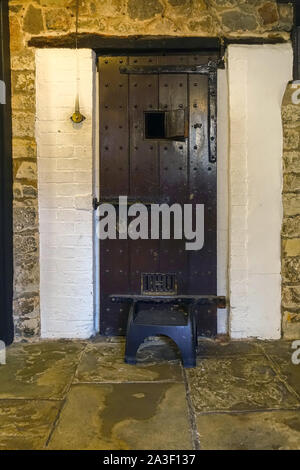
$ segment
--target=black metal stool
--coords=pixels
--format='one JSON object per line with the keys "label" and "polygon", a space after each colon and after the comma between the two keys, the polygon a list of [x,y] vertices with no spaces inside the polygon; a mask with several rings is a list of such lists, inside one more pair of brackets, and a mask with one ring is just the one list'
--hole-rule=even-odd
{"label": "black metal stool", "polygon": [[194,313],[196,304],[215,304],[221,308],[225,308],[226,304],[225,297],[211,296],[195,296],[191,295],[175,296],[159,296],[153,297],[141,295],[113,295],[110,299],[114,302],[120,302],[129,301],[131,304],[128,318],[126,339],[125,362],[129,364],[136,364],[136,354],[139,347],[147,337],[162,335],[169,337],[175,342],[181,352],[183,365],[187,368],[196,367],[197,333],[196,319]]}
{"label": "black metal stool", "polygon": [[197,338],[195,321],[194,321],[192,304],[188,305],[187,311],[174,311],[169,308],[159,306],[152,310],[143,308],[139,302],[134,301],[131,306],[127,326],[125,358],[125,363],[136,364],[136,354],[139,347],[147,337],[162,335],[167,336],[173,340],[181,351],[182,359],[184,367],[196,367],[196,354]]}

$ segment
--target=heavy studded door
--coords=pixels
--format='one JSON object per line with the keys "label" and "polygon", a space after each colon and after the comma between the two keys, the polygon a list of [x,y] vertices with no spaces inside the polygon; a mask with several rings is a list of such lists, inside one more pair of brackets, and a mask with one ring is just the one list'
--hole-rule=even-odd
{"label": "heavy studded door", "polygon": [[[217,295],[216,268],[216,137],[215,133],[216,113],[216,71],[213,59],[200,55],[163,55],[159,56],[103,57],[98,58],[100,107],[100,202],[111,202],[119,211],[118,196],[128,196],[129,204],[136,202],[150,203],[185,204],[204,204],[204,247],[197,251],[185,250],[185,240],[169,240],[153,239],[144,240],[118,239],[100,241],[100,333],[107,335],[121,335],[125,334],[128,311],[128,304],[112,303],[109,296],[113,294],[141,294],[158,286],[162,291],[166,289],[177,294]],[[216,306],[199,306],[197,312],[198,333],[210,337],[216,334]]]}

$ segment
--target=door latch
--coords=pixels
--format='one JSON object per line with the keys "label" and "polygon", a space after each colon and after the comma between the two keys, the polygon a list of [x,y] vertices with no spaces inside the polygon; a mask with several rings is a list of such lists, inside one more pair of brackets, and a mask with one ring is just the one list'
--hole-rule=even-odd
{"label": "door latch", "polygon": [[100,202],[95,196],[92,201],[92,206],[94,210],[98,210],[96,209],[100,206]]}

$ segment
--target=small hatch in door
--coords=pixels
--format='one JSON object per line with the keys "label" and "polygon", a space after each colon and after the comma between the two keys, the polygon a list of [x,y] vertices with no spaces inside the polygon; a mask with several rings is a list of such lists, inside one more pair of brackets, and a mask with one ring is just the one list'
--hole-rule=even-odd
{"label": "small hatch in door", "polygon": [[188,123],[187,114],[186,110],[182,109],[175,109],[177,110],[161,111],[147,111],[144,113],[145,127],[145,139],[155,139],[160,140],[162,139],[178,141],[184,141],[188,136]]}
{"label": "small hatch in door", "polygon": [[165,114],[165,112],[157,111],[152,112],[145,112],[144,116],[145,122],[145,139],[165,139],[166,137]]}

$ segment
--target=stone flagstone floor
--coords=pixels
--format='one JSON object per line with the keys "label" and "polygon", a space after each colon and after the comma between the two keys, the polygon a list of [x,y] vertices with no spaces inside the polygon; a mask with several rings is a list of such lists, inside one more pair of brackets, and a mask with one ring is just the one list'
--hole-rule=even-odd
{"label": "stone flagstone floor", "polygon": [[0,449],[85,449],[122,450],[253,449],[300,449],[300,365],[293,365],[291,361],[291,342],[227,342],[204,340],[199,343],[198,364],[196,369],[182,369],[176,350],[170,344],[145,342],[139,353],[138,366],[125,365],[123,361],[124,343],[115,339],[107,340],[97,338],[91,341],[42,341],[35,343],[16,343],[7,349],[7,365],[0,365]]}

